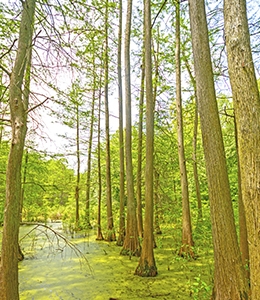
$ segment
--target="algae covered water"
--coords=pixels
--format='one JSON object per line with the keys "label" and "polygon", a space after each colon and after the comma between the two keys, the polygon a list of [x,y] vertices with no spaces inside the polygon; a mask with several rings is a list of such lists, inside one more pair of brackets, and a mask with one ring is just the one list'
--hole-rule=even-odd
{"label": "algae covered water", "polygon": [[[110,299],[126,300],[130,299],[134,300],[145,299],[149,300],[160,299],[172,300],[177,299],[196,299],[194,292],[197,287],[197,261],[189,262],[183,259],[174,259],[173,249],[166,247],[155,249],[155,256],[159,275],[153,278],[144,278],[133,275],[139,258],[122,256],[119,255],[121,248],[112,243],[101,241],[96,241],[96,231],[92,230],[76,235],[66,235],[67,242],[72,243],[68,245],[51,231],[41,226],[31,232],[33,226],[22,226],[20,231],[21,241],[21,248],[26,258],[19,265],[20,299],[24,300],[69,299],[92,300],[106,300]],[[64,235],[61,223],[47,224],[58,233]]]}
{"label": "algae covered water", "polygon": [[[157,297],[161,299],[177,299],[177,292],[174,297],[170,291],[172,284],[166,282],[159,277],[153,278],[140,278],[133,275],[134,270],[138,262],[138,258],[132,257],[131,260],[127,257],[119,255],[120,248],[113,243],[95,241],[95,234],[92,230],[86,233],[84,237],[68,237],[87,258],[87,262],[83,259],[62,241],[58,241],[52,232],[46,232],[44,228],[39,228],[24,239],[21,244],[22,249],[25,255],[25,260],[19,263],[20,289],[20,296],[21,300],[37,299],[38,300],[53,299],[70,299],[103,300],[111,298],[120,299],[154,299]],[[27,227],[21,227],[21,236],[32,229]],[[52,224],[57,231],[61,230],[61,224]]]}

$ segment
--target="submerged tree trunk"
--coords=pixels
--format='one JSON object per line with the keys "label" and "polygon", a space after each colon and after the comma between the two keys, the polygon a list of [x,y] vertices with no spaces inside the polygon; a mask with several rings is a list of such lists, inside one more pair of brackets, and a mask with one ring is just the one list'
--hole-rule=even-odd
{"label": "submerged tree trunk", "polygon": [[[8,161],[6,176],[6,196],[3,233],[1,258],[0,273],[0,300],[19,300],[18,271],[18,241],[20,218],[21,182],[21,169],[24,146],[27,128],[27,117],[28,101],[23,93],[23,86],[26,80],[30,81],[29,75],[33,31],[35,7],[35,0],[28,0],[23,2],[23,10],[21,20],[19,36],[18,48],[15,61],[10,80],[9,93],[9,99],[11,115],[12,131],[12,137]],[[28,88],[27,83],[24,87]]]}
{"label": "submerged tree trunk", "polygon": [[144,231],[142,249],[140,260],[135,272],[136,275],[147,277],[153,277],[157,275],[157,269],[154,257],[154,253],[153,249],[154,245],[153,224],[154,212],[154,204],[153,177],[154,153],[153,155],[154,147],[154,102],[152,84],[152,70],[151,47],[151,15],[150,0],[145,0],[144,4],[145,34],[145,64],[146,86],[146,156],[145,179],[145,208]]}
{"label": "submerged tree trunk", "polygon": [[245,0],[224,0],[224,20],[228,61],[228,68],[233,96],[234,109],[238,141],[238,151],[241,179],[241,189],[245,212],[247,228],[249,251],[250,277],[250,286],[252,299],[260,299],[260,251],[260,240],[259,236],[260,230],[260,221],[258,216],[260,209],[260,195],[259,191],[260,183],[260,174],[259,170],[260,162],[260,99],[251,50]]}
{"label": "submerged tree trunk", "polygon": [[131,255],[140,256],[140,246],[137,228],[136,205],[134,195],[133,173],[132,158],[132,139],[131,104],[131,95],[130,62],[130,37],[131,27],[132,5],[132,0],[128,0],[127,5],[126,27],[125,32],[125,104],[126,126],[125,140],[126,162],[126,172],[127,194],[127,214],[126,235],[124,241],[123,248],[121,251],[121,255]]}
{"label": "submerged tree trunk", "polygon": [[214,251],[214,286],[212,298],[217,300],[230,299],[234,300],[243,299],[248,299],[248,288],[240,254],[235,225],[226,162],[222,135],[215,92],[210,54],[208,34],[204,1],[198,0],[189,0],[193,51],[196,83],[204,151],[207,175],[212,227],[212,235]]}
{"label": "submerged tree trunk", "polygon": [[118,60],[117,64],[118,72],[118,83],[119,105],[119,145],[120,167],[120,200],[119,223],[119,233],[117,241],[117,246],[122,246],[124,241],[125,235],[125,174],[124,141],[123,116],[123,103],[122,80],[122,0],[119,0],[119,18],[118,41]]}
{"label": "submerged tree trunk", "polygon": [[182,200],[182,244],[178,254],[181,256],[187,256],[194,257],[193,247],[194,243],[192,237],[192,230],[190,212],[188,181],[186,166],[186,163],[184,147],[183,126],[182,106],[181,89],[181,72],[180,49],[180,3],[178,0],[175,5],[176,9],[176,46],[175,50],[176,70],[176,101],[177,123],[178,149],[179,164],[181,180]]}

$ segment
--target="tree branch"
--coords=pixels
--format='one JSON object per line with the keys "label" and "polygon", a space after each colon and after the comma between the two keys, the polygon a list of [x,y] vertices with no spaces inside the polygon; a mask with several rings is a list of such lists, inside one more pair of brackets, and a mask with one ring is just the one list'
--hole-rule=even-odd
{"label": "tree branch", "polygon": [[[32,229],[21,238],[20,237],[19,243],[33,232],[33,231],[37,229],[46,236],[49,242],[53,247],[54,241],[51,240],[49,235],[47,231],[51,232],[55,236],[56,240],[56,244],[59,248],[56,250],[62,251],[67,246],[75,253],[77,257],[82,259],[87,265],[88,266],[91,273],[93,273],[93,270],[89,264],[88,260],[84,253],[78,248],[76,244],[72,243],[69,239],[49,226],[48,225],[36,222],[21,222],[20,225],[30,225],[34,226]],[[46,229],[46,232],[40,229],[42,228]],[[61,244],[60,241],[64,241],[64,245]]]}
{"label": "tree branch", "polygon": [[156,21],[156,20],[164,7],[167,2],[167,0],[164,0],[164,1],[159,10],[154,19],[152,23],[151,28],[152,29]]}
{"label": "tree branch", "polygon": [[11,73],[3,66],[0,64],[0,69],[1,69],[10,77],[11,77]]}
{"label": "tree branch", "polygon": [[[156,20],[164,7],[167,2],[167,0],[164,0],[164,1],[155,17],[152,23],[151,28],[152,29],[156,21]],[[180,3],[187,1],[188,0],[179,0]]]}
{"label": "tree branch", "polygon": [[38,104],[27,110],[26,113],[28,113],[32,111],[42,105],[47,101],[51,99],[49,98],[48,96],[45,100]]}
{"label": "tree branch", "polygon": [[6,52],[0,56],[0,60],[11,51],[14,45],[17,40],[18,39],[15,39],[10,47],[7,51],[8,52]]}

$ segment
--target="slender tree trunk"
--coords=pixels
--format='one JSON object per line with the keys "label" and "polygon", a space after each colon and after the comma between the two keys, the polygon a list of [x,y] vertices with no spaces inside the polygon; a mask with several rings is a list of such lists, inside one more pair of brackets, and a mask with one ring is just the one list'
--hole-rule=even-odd
{"label": "slender tree trunk", "polygon": [[[152,40],[153,44],[152,46],[154,62],[154,66],[155,72],[154,70],[153,87],[153,96],[154,108],[156,104],[156,103],[159,74],[159,63],[160,47],[159,38],[160,36],[159,27],[157,27],[157,43],[156,48],[155,50],[154,43],[154,39]],[[158,234],[162,234],[162,233],[159,222],[159,173],[154,168],[154,177],[155,185],[154,190],[155,188],[154,195],[154,207],[155,205],[154,214],[154,219],[155,233]]]}
{"label": "slender tree trunk", "polygon": [[98,199],[97,218],[97,235],[96,240],[102,240],[104,239],[102,234],[101,223],[101,209],[102,189],[102,183],[101,164],[101,144],[100,140],[101,134],[101,83],[102,77],[100,73],[100,88],[99,92],[98,109],[98,139],[97,143],[98,157]]}
{"label": "slender tree trunk", "polygon": [[159,72],[159,64],[160,46],[159,40],[160,36],[159,27],[157,27],[157,39],[156,48],[155,50],[154,43],[154,38],[152,41],[153,56],[154,62],[154,69],[155,67],[154,76],[153,93],[154,102],[154,106],[156,105],[157,91],[158,86]]}
{"label": "slender tree trunk", "polygon": [[193,172],[195,184],[196,194],[197,201],[198,215],[198,221],[201,221],[203,216],[202,211],[202,205],[200,189],[200,185],[198,172],[197,159],[197,146],[198,126],[199,119],[198,110],[198,106],[196,92],[195,93],[195,103],[194,120],[193,139],[193,143],[192,141],[193,147],[192,157],[193,161]]}
{"label": "slender tree trunk", "polygon": [[132,132],[131,109],[131,98],[130,59],[130,37],[131,27],[132,5],[132,0],[128,0],[127,5],[126,27],[125,32],[125,98],[125,112],[126,126],[125,141],[126,163],[126,172],[127,194],[127,214],[126,235],[124,241],[123,248],[120,253],[123,255],[131,255],[140,256],[140,245],[138,236],[137,227],[136,205],[134,195],[133,173],[132,158]]}
{"label": "slender tree trunk", "polygon": [[212,298],[217,300],[230,299],[234,300],[248,299],[248,288],[240,254],[237,238],[232,205],[223,141],[215,92],[210,54],[208,34],[204,1],[198,0],[189,0],[190,11],[192,42],[196,83],[204,151],[208,183],[208,187],[210,204],[214,253],[214,286]]}
{"label": "slender tree trunk", "polygon": [[75,230],[78,231],[79,229],[79,194],[80,186],[79,188],[80,180],[80,141],[79,122],[79,107],[78,103],[74,104],[76,105],[76,149],[77,167],[76,177],[75,196]]}
{"label": "slender tree trunk", "polygon": [[26,183],[27,175],[27,171],[29,155],[28,154],[28,149],[26,149],[25,153],[25,157],[24,168],[22,182],[21,190],[21,194],[20,211],[20,222],[22,222],[22,214],[24,199],[24,187]]}
{"label": "slender tree trunk", "polygon": [[154,226],[154,230],[156,234],[162,234],[161,227],[160,229],[159,214],[159,209],[160,205],[159,196],[159,174],[155,168],[154,173],[155,184],[154,191],[154,203],[155,209]]}
{"label": "slender tree trunk", "polygon": [[224,21],[228,62],[228,67],[233,96],[234,109],[238,141],[238,152],[241,180],[241,189],[245,212],[247,228],[249,251],[250,275],[250,281],[251,295],[252,299],[260,299],[260,251],[260,240],[259,236],[260,230],[260,222],[258,214],[260,210],[260,174],[259,170],[260,156],[260,99],[255,72],[250,44],[250,38],[248,26],[246,4],[246,0],[224,0]]}
{"label": "slender tree trunk", "polygon": [[175,5],[176,9],[176,46],[175,50],[176,70],[176,100],[177,122],[178,150],[179,164],[181,179],[182,201],[182,245],[178,254],[181,256],[189,255],[188,256],[194,257],[193,246],[192,231],[189,200],[188,181],[187,175],[185,153],[184,149],[183,126],[182,106],[181,91],[181,72],[180,49],[180,3],[178,0]]}
{"label": "slender tree trunk", "polygon": [[151,13],[150,0],[145,0],[144,4],[145,48],[145,63],[146,85],[146,156],[145,179],[145,209],[144,232],[141,256],[137,267],[135,271],[136,275],[148,277],[153,277],[157,275],[157,268],[155,263],[153,247],[154,247],[153,225],[154,211],[154,206],[153,199],[154,201],[153,180],[153,167],[154,157],[153,153],[154,149],[154,103],[152,83],[152,70],[151,47]]}
{"label": "slender tree trunk", "polygon": [[138,145],[137,172],[136,192],[137,202],[137,219],[138,235],[141,239],[143,236],[143,226],[142,199],[142,170],[143,148],[143,122],[144,100],[144,91],[145,69],[145,64],[144,51],[142,57],[141,73],[141,77],[140,96],[139,102],[138,135]]}
{"label": "slender tree trunk", "polygon": [[19,300],[18,272],[18,241],[20,218],[21,182],[21,169],[24,146],[27,128],[27,114],[28,104],[27,99],[23,97],[23,85],[25,81],[25,76],[30,74],[25,74],[26,68],[30,66],[30,62],[34,21],[35,5],[35,0],[23,1],[23,9],[19,35],[18,48],[15,61],[10,80],[9,93],[9,99],[11,115],[12,131],[12,137],[8,161],[6,176],[6,196],[3,233],[1,256],[0,275],[0,300]]}
{"label": "slender tree trunk", "polygon": [[[154,44],[154,40],[153,38],[152,43],[154,63],[154,70],[155,68],[153,83],[154,81],[153,88],[153,98],[154,108],[156,104],[156,103],[159,74],[159,63],[160,47],[159,38],[160,36],[159,27],[157,27],[157,39],[156,48],[155,50]],[[162,234],[161,227],[160,229],[159,214],[159,174],[155,168],[154,171],[154,230],[156,234]]]}
{"label": "slender tree trunk", "polygon": [[144,51],[142,56],[141,73],[141,80],[140,91],[139,108],[138,129],[138,145],[137,170],[136,186],[137,208],[137,219],[138,235],[141,239],[143,236],[143,223],[142,202],[142,173],[143,145],[143,127],[144,95],[144,90],[145,68],[145,64]]}
{"label": "slender tree trunk", "polygon": [[192,157],[193,161],[193,170],[195,185],[197,201],[198,215],[198,221],[201,221],[203,216],[202,211],[202,205],[200,189],[200,185],[198,172],[197,159],[197,145],[198,127],[199,123],[198,104],[196,88],[196,84],[195,79],[191,71],[191,69],[187,59],[186,58],[184,54],[183,57],[185,61],[186,68],[189,74],[195,94],[194,96],[195,100],[194,122],[193,137],[193,143],[192,141],[193,147]]}
{"label": "slender tree trunk", "polygon": [[118,72],[118,83],[119,105],[119,145],[120,167],[120,195],[119,228],[119,235],[117,241],[117,246],[122,246],[124,241],[125,235],[125,169],[124,146],[124,140],[123,117],[123,103],[122,80],[122,0],[119,0],[119,18],[118,41],[118,60],[117,64]]}
{"label": "slender tree trunk", "polygon": [[109,76],[108,78],[109,73],[108,58],[109,60],[108,53],[109,49],[108,40],[108,1],[106,1],[105,24],[105,120],[106,142],[106,181],[107,213],[107,229],[106,240],[111,241],[115,241],[116,239],[113,220],[112,204],[111,177],[111,166],[110,147],[110,143],[109,120],[109,114],[108,91],[108,84]]}
{"label": "slender tree trunk", "polygon": [[93,90],[92,97],[91,110],[90,131],[89,137],[88,152],[87,169],[86,190],[86,212],[85,216],[86,220],[85,220],[87,228],[92,228],[91,224],[90,223],[90,187],[91,169],[92,145],[93,141],[94,121],[95,104],[96,96],[96,70],[95,61],[94,42],[94,38],[92,42],[93,44],[93,55],[92,59],[93,69]]}
{"label": "slender tree trunk", "polygon": [[243,201],[242,197],[241,182],[241,175],[239,158],[237,132],[236,123],[234,119],[235,133],[236,147],[238,166],[238,197],[239,217],[239,242],[241,255],[242,259],[242,263],[246,270],[246,274],[248,278],[249,280],[250,278],[249,263],[249,255],[248,238],[246,221],[245,210]]}

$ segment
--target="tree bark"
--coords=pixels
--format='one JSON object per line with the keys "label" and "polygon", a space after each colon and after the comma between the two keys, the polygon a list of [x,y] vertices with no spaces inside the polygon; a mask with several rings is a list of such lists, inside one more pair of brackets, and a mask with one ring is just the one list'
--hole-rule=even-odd
{"label": "tree bark", "polygon": [[106,1],[105,22],[105,78],[105,121],[106,143],[106,186],[107,220],[107,229],[106,240],[111,241],[116,241],[116,236],[114,227],[113,216],[112,206],[111,175],[111,166],[110,147],[110,143],[109,120],[109,113],[108,90],[108,86],[109,74],[108,63],[109,65],[108,58],[109,60],[108,53],[109,49],[108,42],[108,1]]}
{"label": "tree bark", "polygon": [[208,33],[204,1],[198,0],[189,0],[193,51],[196,83],[202,134],[207,176],[210,205],[212,228],[212,233],[214,252],[214,286],[212,299],[222,300],[225,299],[248,299],[248,287],[243,267],[237,239],[227,169],[223,141],[219,118],[214,85],[209,45]]}
{"label": "tree bark", "polygon": [[191,69],[187,59],[184,55],[183,57],[185,61],[186,68],[189,74],[194,91],[195,104],[194,119],[193,139],[192,143],[193,147],[192,157],[193,163],[193,170],[195,185],[197,201],[198,215],[198,221],[201,221],[203,216],[202,209],[202,205],[200,188],[200,184],[198,172],[197,159],[197,144],[198,130],[199,120],[198,107],[198,103],[196,89],[196,84],[195,79],[191,71]]}
{"label": "tree bark", "polygon": [[24,187],[26,183],[27,177],[28,159],[29,161],[28,149],[26,149],[25,153],[25,157],[24,168],[22,178],[21,192],[20,209],[20,222],[22,222],[23,216],[23,211],[24,195],[25,191]]}
{"label": "tree bark", "polygon": [[93,49],[92,65],[93,69],[93,88],[92,97],[91,110],[90,131],[89,135],[88,152],[87,169],[86,190],[86,207],[85,220],[87,228],[92,228],[91,224],[90,223],[90,189],[91,185],[90,181],[91,175],[91,168],[92,150],[93,138],[94,124],[94,120],[96,93],[97,86],[96,79],[96,72],[95,57],[95,53],[94,51],[95,47],[94,42],[94,38],[92,39]]}
{"label": "tree bark", "polygon": [[98,198],[97,217],[97,235],[96,240],[104,240],[101,227],[101,209],[102,189],[102,183],[101,164],[101,140],[100,142],[101,136],[101,89],[102,75],[100,74],[99,90],[98,109],[98,138],[97,142],[98,162]]}
{"label": "tree bark", "polygon": [[77,164],[76,177],[75,196],[75,230],[78,231],[79,229],[79,196],[80,186],[79,188],[80,180],[80,139],[79,120],[79,105],[77,101],[77,99],[75,99],[76,121],[76,152]]}
{"label": "tree bark", "polygon": [[154,257],[154,253],[153,249],[154,245],[153,226],[154,212],[154,195],[153,184],[154,140],[154,103],[152,83],[152,70],[151,47],[151,13],[150,0],[145,0],[144,4],[145,48],[145,64],[146,86],[146,155],[145,178],[145,208],[144,231],[142,249],[140,260],[135,272],[136,275],[147,277],[153,277],[157,275],[157,269]]}
{"label": "tree bark", "polygon": [[162,231],[161,231],[159,219],[160,219],[159,214],[160,201],[159,196],[160,198],[159,189],[159,174],[155,168],[154,171],[154,191],[154,205],[155,209],[154,224],[154,230],[156,234],[162,234]]}
{"label": "tree bark", "polygon": [[181,256],[187,256],[194,257],[193,247],[194,243],[192,237],[192,231],[189,200],[188,180],[186,166],[185,152],[184,148],[183,125],[182,107],[181,88],[181,71],[180,48],[180,3],[178,0],[175,5],[176,9],[176,45],[175,50],[176,72],[176,101],[177,123],[178,151],[180,173],[181,179],[182,201],[182,244],[178,254]]}
{"label": "tree bark", "polygon": [[119,0],[119,18],[118,41],[118,59],[117,63],[118,73],[118,83],[119,105],[119,145],[120,167],[120,200],[119,223],[119,235],[117,241],[117,246],[122,246],[124,241],[125,235],[125,169],[124,146],[124,140],[123,117],[123,102],[122,79],[122,0]]}
{"label": "tree bark", "polygon": [[137,170],[136,195],[137,199],[137,219],[138,235],[141,239],[143,236],[143,224],[142,195],[142,172],[143,144],[143,128],[144,96],[144,89],[145,69],[145,65],[144,52],[142,51],[143,52],[142,56],[141,75],[140,97],[139,101],[139,105],[138,138],[138,149]]}
{"label": "tree bark", "polygon": [[[160,45],[159,40],[160,36],[159,27],[157,27],[157,42],[156,51],[154,45],[154,41],[155,39],[152,40],[152,46],[154,62],[154,69],[153,99],[154,106],[155,108],[156,102],[157,92],[159,76],[159,65]],[[155,168],[154,171],[154,230],[156,234],[162,234],[159,221],[159,174]],[[155,243],[155,239],[154,242],[155,247],[156,247]]]}
{"label": "tree bark", "polygon": [[124,241],[123,248],[121,251],[121,255],[131,255],[140,256],[140,246],[137,228],[136,205],[134,195],[133,173],[132,158],[132,132],[131,109],[131,81],[130,77],[131,72],[130,61],[130,37],[131,29],[132,7],[132,0],[128,0],[127,5],[126,27],[125,32],[125,98],[125,115],[126,125],[125,142],[126,164],[126,172],[127,194],[127,214],[126,235]]}
{"label": "tree bark", "polygon": [[248,238],[246,221],[245,210],[243,201],[242,197],[241,182],[241,178],[240,163],[238,151],[238,143],[237,134],[236,123],[234,120],[235,126],[235,133],[236,147],[238,166],[238,198],[239,218],[239,242],[242,261],[243,266],[245,267],[247,278],[250,279],[249,262],[249,255]]}
{"label": "tree bark", "polygon": [[18,272],[18,241],[20,218],[21,184],[21,169],[24,145],[27,129],[27,117],[28,101],[23,93],[23,85],[27,88],[26,80],[30,80],[28,71],[30,67],[30,63],[32,44],[32,39],[34,24],[35,0],[28,0],[23,2],[23,10],[21,20],[17,53],[10,80],[9,93],[9,99],[11,115],[12,131],[12,136],[6,175],[6,196],[4,218],[1,261],[0,270],[0,300],[19,300]]}
{"label": "tree bark", "polygon": [[260,210],[260,174],[259,170],[260,154],[259,150],[260,146],[260,99],[255,72],[250,44],[250,38],[246,10],[246,0],[224,0],[224,21],[228,62],[228,68],[233,96],[233,100],[238,141],[238,154],[240,167],[242,200],[243,200],[246,218],[249,250],[250,276],[250,281],[251,295],[252,299],[260,299],[260,279],[259,275],[260,271],[260,255],[259,251],[260,247],[260,241],[259,237],[260,227],[260,222],[258,214]]}

